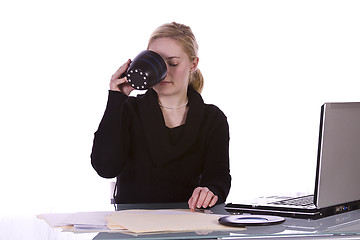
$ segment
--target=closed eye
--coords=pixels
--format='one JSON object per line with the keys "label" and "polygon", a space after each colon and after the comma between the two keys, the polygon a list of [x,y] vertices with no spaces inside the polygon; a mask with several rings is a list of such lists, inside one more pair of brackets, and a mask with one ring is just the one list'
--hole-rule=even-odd
{"label": "closed eye", "polygon": [[166,58],[167,62],[170,67],[174,67],[178,66],[179,62],[178,63],[178,59],[180,59],[180,57],[174,56],[172,57],[170,57]]}

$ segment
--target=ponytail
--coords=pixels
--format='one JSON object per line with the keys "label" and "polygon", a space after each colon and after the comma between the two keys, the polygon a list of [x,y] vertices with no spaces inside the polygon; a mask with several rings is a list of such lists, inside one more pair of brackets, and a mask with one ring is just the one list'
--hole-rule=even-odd
{"label": "ponytail", "polygon": [[198,69],[195,70],[195,71],[190,74],[189,81],[189,85],[200,94],[201,94],[204,84],[204,79],[202,74],[200,70]]}

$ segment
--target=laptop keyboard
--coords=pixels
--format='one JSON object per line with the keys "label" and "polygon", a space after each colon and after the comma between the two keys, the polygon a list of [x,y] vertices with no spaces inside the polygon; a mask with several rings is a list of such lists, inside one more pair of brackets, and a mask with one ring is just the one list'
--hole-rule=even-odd
{"label": "laptop keyboard", "polygon": [[282,205],[300,206],[306,206],[313,205],[314,203],[314,196],[312,195],[307,195],[309,196],[305,196],[288,199],[279,201],[272,202],[271,204]]}

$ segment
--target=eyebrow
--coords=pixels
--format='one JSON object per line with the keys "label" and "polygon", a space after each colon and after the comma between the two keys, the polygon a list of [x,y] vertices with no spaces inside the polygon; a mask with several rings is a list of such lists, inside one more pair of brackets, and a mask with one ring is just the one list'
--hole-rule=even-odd
{"label": "eyebrow", "polygon": [[175,58],[179,58],[181,57],[173,56],[171,57],[167,57],[166,60],[170,60]]}

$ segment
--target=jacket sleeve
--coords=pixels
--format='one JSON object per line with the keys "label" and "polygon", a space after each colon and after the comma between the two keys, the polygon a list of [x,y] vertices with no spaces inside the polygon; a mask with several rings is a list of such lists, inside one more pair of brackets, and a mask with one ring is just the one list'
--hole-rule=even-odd
{"label": "jacket sleeve", "polygon": [[200,186],[204,186],[209,188],[214,194],[218,196],[218,203],[222,203],[225,202],[231,187],[231,179],[229,163],[229,128],[227,120],[225,115],[219,110],[219,112],[216,116],[210,129],[208,137],[209,141],[207,145],[204,168]]}
{"label": "jacket sleeve", "polygon": [[126,116],[124,109],[124,105],[128,98],[129,97],[120,92],[113,91],[109,91],[107,105],[102,119],[97,130],[94,135],[91,157],[91,163],[93,167],[99,175],[105,178],[114,178],[119,174],[126,160],[129,138]]}

